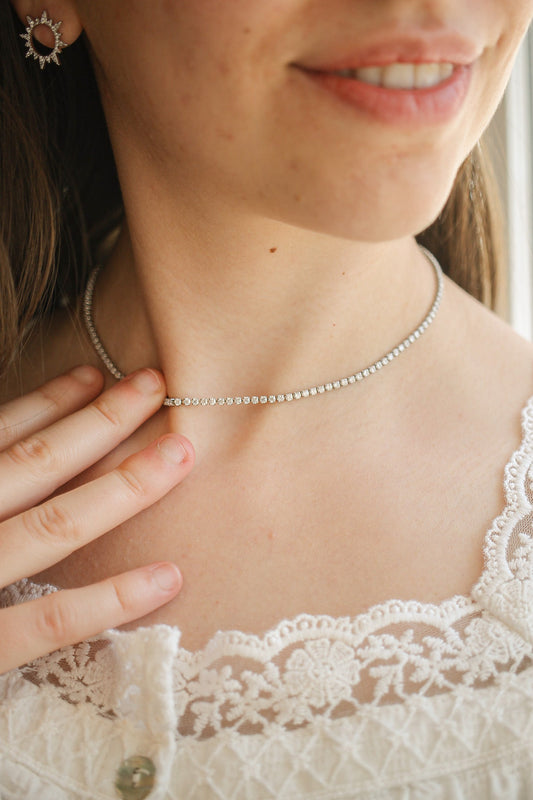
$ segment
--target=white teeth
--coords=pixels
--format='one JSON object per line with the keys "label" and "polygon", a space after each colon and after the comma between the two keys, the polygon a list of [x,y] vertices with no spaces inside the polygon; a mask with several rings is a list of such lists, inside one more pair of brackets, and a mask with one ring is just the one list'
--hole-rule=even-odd
{"label": "white teeth", "polygon": [[[436,64],[418,64],[416,70],[416,84],[417,88],[429,88],[434,86],[441,82],[441,66],[446,66],[434,63]],[[453,72],[453,67],[450,65],[445,65],[450,67]]]}
{"label": "white teeth", "polygon": [[[357,78],[362,81],[373,85],[380,86],[382,83],[382,69],[379,67],[367,67],[363,68],[353,71],[357,73]],[[348,72],[353,73],[349,70]]]}
{"label": "white teeth", "polygon": [[373,85],[393,89],[419,89],[430,88],[450,78],[454,71],[454,66],[450,63],[431,63],[419,64],[395,63],[384,67],[372,66],[356,69],[349,69],[339,70],[336,74],[342,77],[354,79]]}
{"label": "white teeth", "polygon": [[382,73],[382,86],[386,88],[395,89],[410,89],[414,87],[415,83],[415,66],[411,64],[401,63],[393,64],[383,68]]}

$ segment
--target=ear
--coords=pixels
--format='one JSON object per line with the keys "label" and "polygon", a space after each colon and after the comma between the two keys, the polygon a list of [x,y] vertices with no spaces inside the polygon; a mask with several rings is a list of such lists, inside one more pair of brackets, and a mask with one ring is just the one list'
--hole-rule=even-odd
{"label": "ear", "polygon": [[[83,29],[74,4],[68,0],[11,0],[12,5],[22,24],[27,25],[26,16],[33,18],[41,17],[43,10],[47,11],[47,16],[56,23],[61,21],[60,31],[62,36],[62,40],[67,44],[72,44],[80,35]],[[35,28],[33,35],[39,42],[49,47],[53,46],[53,39],[50,29],[46,26],[42,25]]]}

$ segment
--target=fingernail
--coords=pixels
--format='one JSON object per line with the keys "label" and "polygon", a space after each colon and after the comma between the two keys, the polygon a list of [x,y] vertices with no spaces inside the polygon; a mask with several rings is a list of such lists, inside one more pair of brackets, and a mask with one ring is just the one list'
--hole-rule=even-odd
{"label": "fingernail", "polygon": [[168,563],[156,565],[152,570],[152,575],[158,587],[163,591],[168,592],[177,589],[181,584],[182,578],[178,569],[174,564]]}
{"label": "fingernail", "polygon": [[172,436],[168,436],[160,440],[157,445],[158,449],[165,460],[173,465],[180,464],[184,461],[187,456],[187,452],[183,445],[177,439]]}
{"label": "fingernail", "polygon": [[144,369],[134,373],[130,376],[127,376],[126,380],[131,380],[138,390],[145,394],[152,394],[161,390],[162,384],[158,374],[154,370],[148,369]]}
{"label": "fingernail", "polygon": [[86,385],[90,385],[94,384],[96,380],[99,375],[98,371],[93,367],[87,365],[84,365],[73,368],[70,372],[70,375],[78,381]]}

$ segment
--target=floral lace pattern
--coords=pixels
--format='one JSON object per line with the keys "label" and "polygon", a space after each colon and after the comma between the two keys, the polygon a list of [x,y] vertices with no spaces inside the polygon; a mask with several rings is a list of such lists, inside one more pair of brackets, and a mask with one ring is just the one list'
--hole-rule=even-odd
{"label": "floral lace pattern", "polygon": [[[202,738],[216,734],[229,726],[241,733],[263,733],[273,725],[292,729],[312,722],[318,716],[334,719],[351,715],[365,706],[373,707],[404,702],[412,696],[427,697],[457,690],[459,686],[478,688],[494,685],[500,674],[519,673],[533,664],[533,646],[519,635],[475,606],[458,599],[447,604],[446,611],[457,613],[457,621],[450,628],[445,614],[429,622],[424,607],[410,609],[410,621],[388,622],[367,633],[358,632],[349,619],[301,616],[271,633],[268,647],[263,640],[251,641],[249,637],[215,641],[226,653],[222,658],[179,652],[174,667],[175,702],[180,734]],[[420,620],[412,622],[416,609]]]}
{"label": "floral lace pattern", "polygon": [[113,693],[113,682],[109,679],[113,672],[113,654],[108,642],[104,639],[97,638],[80,643],[74,647],[68,647],[56,652],[45,658],[35,660],[19,670],[25,679],[38,686],[47,686],[55,689],[61,698],[72,704],[90,703],[103,715],[111,718],[115,716],[113,709],[114,698]]}

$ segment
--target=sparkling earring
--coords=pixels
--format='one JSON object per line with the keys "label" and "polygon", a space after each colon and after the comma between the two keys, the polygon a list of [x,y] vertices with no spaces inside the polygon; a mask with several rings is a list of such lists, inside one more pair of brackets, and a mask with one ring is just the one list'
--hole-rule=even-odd
{"label": "sparkling earring", "polygon": [[[60,63],[58,57],[62,50],[68,46],[61,38],[61,34],[58,29],[62,22],[54,23],[52,19],[48,18],[46,10],[43,10],[41,17],[32,18],[29,16],[25,17],[28,23],[25,34],[19,34],[26,42],[26,58],[33,56],[34,60],[39,60],[41,70],[52,61],[60,67]],[[47,25],[53,33],[55,41],[53,50],[47,55],[43,55],[36,51],[33,41],[33,29],[40,25]]]}

